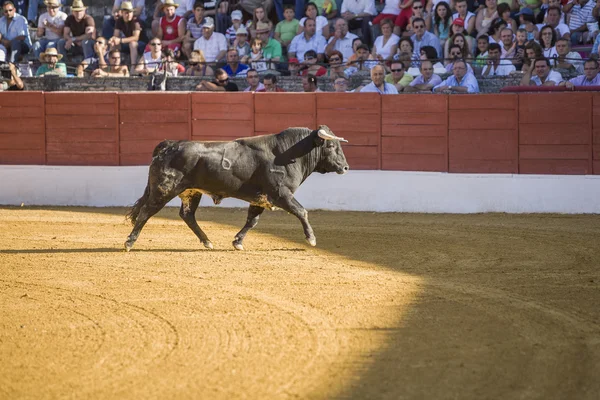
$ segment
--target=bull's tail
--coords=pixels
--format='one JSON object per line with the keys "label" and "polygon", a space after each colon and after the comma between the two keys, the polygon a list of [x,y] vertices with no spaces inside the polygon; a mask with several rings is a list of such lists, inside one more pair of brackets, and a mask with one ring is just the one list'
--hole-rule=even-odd
{"label": "bull's tail", "polygon": [[148,184],[145,189],[144,193],[134,204],[131,209],[126,216],[126,219],[131,221],[132,225],[135,225],[138,216],[140,212],[142,207],[146,204],[150,195],[150,185]]}

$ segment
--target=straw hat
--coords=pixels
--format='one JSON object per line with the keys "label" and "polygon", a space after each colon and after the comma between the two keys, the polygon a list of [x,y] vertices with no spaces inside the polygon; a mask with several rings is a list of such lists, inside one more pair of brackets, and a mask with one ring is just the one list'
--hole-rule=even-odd
{"label": "straw hat", "polygon": [[82,11],[87,9],[86,5],[85,7],[82,0],[74,0],[71,8],[73,12],[74,11]]}
{"label": "straw hat", "polygon": [[263,33],[270,32],[269,24],[259,21],[256,26],[256,33]]}
{"label": "straw hat", "polygon": [[179,4],[175,3],[174,0],[164,0],[164,2],[161,8],[162,9],[166,8],[164,7],[169,7],[171,6],[177,8],[179,7]]}
{"label": "straw hat", "polygon": [[133,8],[132,2],[128,1],[123,1],[121,5],[120,10],[124,11],[128,11],[133,12],[134,10],[134,6]]}
{"label": "straw hat", "polygon": [[61,5],[58,0],[45,0],[44,3],[46,6],[51,7],[60,7]]}
{"label": "straw hat", "polygon": [[46,51],[41,53],[40,56],[39,60],[44,63],[45,61],[46,63],[46,56],[52,56],[50,55],[57,56],[59,61],[60,60],[64,57],[60,54],[59,54],[56,48],[48,48]]}

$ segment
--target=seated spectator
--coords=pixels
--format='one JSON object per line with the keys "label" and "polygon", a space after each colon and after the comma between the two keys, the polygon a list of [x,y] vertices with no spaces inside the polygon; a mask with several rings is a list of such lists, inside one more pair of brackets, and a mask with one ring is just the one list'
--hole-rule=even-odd
{"label": "seated spectator", "polygon": [[58,41],[58,52],[64,56],[68,54],[83,54],[84,58],[89,58],[94,56],[94,46],[96,35],[95,24],[94,20],[91,16],[86,14],[87,9],[81,0],[74,0],[71,10],[72,14],[67,17],[65,21],[65,25],[63,33],[63,38]]}
{"label": "seated spectator", "polygon": [[[549,26],[553,28],[556,33],[557,39],[562,38],[570,40],[571,36],[571,33],[568,25],[562,23],[562,19],[560,7],[553,6],[548,8],[546,15],[547,16],[546,23]],[[540,24],[536,26],[537,31],[538,30],[545,26],[544,24]]]}
{"label": "seated spectator", "polygon": [[317,53],[313,50],[308,50],[304,55],[304,60],[301,64],[300,71],[299,71],[301,76],[309,75],[318,76],[322,76],[327,74],[327,69],[321,65],[317,64]]}
{"label": "seated spectator", "polygon": [[[446,64],[445,67],[447,73],[453,73],[454,67],[454,63],[458,60],[464,61],[462,49],[457,45],[451,45],[450,48],[448,57],[444,60]],[[467,62],[467,73],[474,73],[472,68]]]}
{"label": "seated spectator", "polygon": [[501,48],[501,59],[508,60],[512,63],[518,63],[516,56],[517,45],[514,39],[515,36],[513,32],[510,28],[504,28],[500,34],[501,42],[497,44],[499,44]]}
{"label": "seated spectator", "polygon": [[39,58],[42,52],[49,48],[56,48],[58,45],[58,40],[63,37],[64,27],[67,16],[64,12],[60,11],[60,2],[57,0],[46,0],[47,11],[40,16],[38,22],[37,32],[36,32],[38,40],[33,45],[34,57]]}
{"label": "seated spectator", "polygon": [[482,72],[482,77],[497,76],[506,76],[517,70],[510,60],[501,59],[501,49],[499,44],[494,43],[489,45],[488,56],[486,61],[487,63]]}
{"label": "seated spectator", "polygon": [[498,18],[493,21],[491,26],[488,31],[487,34],[489,37],[489,42],[492,43],[501,43],[501,40],[500,35],[502,30],[508,27],[504,20]]}
{"label": "seated spectator", "polygon": [[540,31],[540,38],[539,43],[542,48],[543,52],[543,56],[547,58],[553,58],[558,55],[556,51],[556,46],[555,48],[556,40],[556,33],[552,27],[545,25]]}
{"label": "seated spectator", "polygon": [[27,19],[23,16],[17,13],[13,1],[3,1],[2,6],[4,16],[0,18],[0,50],[9,55],[8,60],[12,63],[16,63],[20,61],[22,55],[27,54],[30,50],[32,46],[29,31]]}
{"label": "seated spectator", "polygon": [[174,52],[170,49],[166,49],[163,53],[163,59],[164,61],[160,69],[162,71],[166,70],[167,76],[171,76],[176,77],[185,75],[185,67],[181,64],[177,62]]}
{"label": "seated spectator", "polygon": [[133,4],[128,1],[123,1],[120,8],[121,16],[116,20],[114,33],[108,42],[112,49],[117,48],[123,53],[129,53],[132,67],[132,70],[136,66],[139,53],[143,52],[146,44],[139,39],[142,31],[142,26],[139,20],[134,15],[134,11]]}
{"label": "seated spectator", "polygon": [[266,88],[264,86],[260,81],[259,76],[257,71],[253,69],[249,69],[246,75],[246,80],[249,86],[243,91],[246,92],[255,92]]}
{"label": "seated spectator", "polygon": [[381,61],[391,61],[397,50],[400,37],[393,33],[393,24],[391,20],[385,18],[380,24],[382,35],[376,38],[372,50],[373,57]]}
{"label": "seated spectator", "polygon": [[[179,6],[179,4],[174,3],[174,0],[163,0],[162,9],[164,16],[160,18],[156,37],[161,39],[163,49],[170,48],[179,57],[186,31],[187,20],[176,14],[176,10]],[[190,10],[190,16],[192,11]]]}
{"label": "seated spectator", "polygon": [[334,92],[341,93],[347,93],[354,92],[354,90],[348,90],[349,85],[349,81],[348,78],[344,77],[337,77],[334,82]]}
{"label": "seated spectator", "polygon": [[233,45],[241,28],[246,32],[246,37],[248,34],[247,28],[242,24],[242,20],[243,16],[241,10],[234,10],[231,14],[232,25],[227,28],[225,35],[228,40],[230,45]]}
{"label": "seated spectator", "polygon": [[407,71],[412,68],[412,65],[414,60],[412,58],[412,54],[408,53],[409,52],[404,52],[399,55],[395,61],[397,61],[403,64],[405,72],[406,70],[408,74],[414,77],[415,76],[411,74]]}
{"label": "seated spectator", "polygon": [[467,63],[463,60],[458,60],[454,62],[453,69],[453,75],[434,87],[433,90],[436,93],[479,93],[479,88],[477,80],[473,74],[467,71]]}
{"label": "seated spectator", "polygon": [[303,91],[307,93],[312,92],[321,92],[317,85],[317,78],[311,75],[307,75],[302,77],[302,79]]}
{"label": "seated spectator", "polygon": [[326,45],[324,37],[321,35],[316,34],[316,29],[315,20],[308,18],[305,21],[304,32],[296,36],[291,43],[288,50],[288,56],[291,58],[298,58],[301,62],[304,61],[304,54],[309,50],[314,50],[317,54],[318,62],[324,62],[324,54]]}
{"label": "seated spectator", "polygon": [[564,81],[560,83],[561,86],[565,86],[570,89],[572,89],[576,86],[600,86],[600,82],[599,67],[598,61],[594,59],[591,59],[584,62],[584,74],[571,79],[565,82]]}
{"label": "seated spectator", "polygon": [[413,76],[409,75],[405,71],[404,65],[398,61],[393,61],[390,68],[391,73],[385,76],[385,82],[394,85],[398,92],[402,92],[413,80]]}
{"label": "seated spectator", "polygon": [[566,39],[559,39],[556,43],[555,47],[557,51],[558,57],[553,59],[553,67],[563,69],[569,70],[569,72],[575,72],[579,74],[584,74],[584,67],[582,58],[579,53],[574,51],[570,51],[570,41]]}
{"label": "seated spectator", "polygon": [[202,51],[200,50],[193,50],[188,62],[188,67],[185,72],[184,76],[212,76],[214,72],[211,67],[207,65]]}
{"label": "seated spectator", "polygon": [[[347,64],[349,64],[354,61],[356,61],[357,57],[358,57],[356,53],[359,46],[364,44],[361,38],[356,38],[355,40],[354,38],[352,45],[353,53],[349,58],[347,62]],[[367,45],[367,52],[369,48]]]}
{"label": "seated spectator", "polygon": [[94,54],[92,57],[84,59],[77,68],[77,77],[83,77],[87,74],[88,76],[95,70],[99,68],[105,69],[109,63],[108,54],[108,46],[107,41],[104,37],[100,37],[96,39],[94,46]]}
{"label": "seated spectator", "polygon": [[400,15],[401,11],[404,11],[405,15],[404,19],[408,20],[412,12],[411,8],[406,6],[400,8],[401,1],[397,0],[385,0],[385,5],[382,11],[373,19],[372,24],[375,25],[379,25],[382,20],[386,19],[394,21],[394,33],[399,36],[401,33],[401,29],[398,23],[400,20]]}
{"label": "seated spectator", "polygon": [[539,30],[535,24],[534,15],[533,11],[529,8],[523,8],[520,12],[515,15],[519,18],[520,25],[519,25],[518,29],[525,29],[527,41],[534,40],[537,38]]}
{"label": "seated spectator", "polygon": [[274,39],[278,41],[284,49],[285,46],[287,53],[287,48],[291,43],[291,42],[296,35],[299,28],[299,21],[295,18],[295,14],[293,5],[286,5],[283,12],[285,19],[278,23],[275,28]]}
{"label": "seated spectator", "polygon": [[317,5],[313,2],[308,2],[305,6],[305,10],[304,17],[300,19],[298,28],[297,32],[297,36],[303,33],[305,29],[305,23],[307,19],[311,19],[315,22],[315,26],[314,31],[320,33],[324,38],[328,39],[330,35],[329,23],[326,17],[319,15]]}
{"label": "seated spectator", "polygon": [[259,71],[266,71],[268,68],[267,63],[264,56],[263,49],[263,43],[262,39],[258,38],[253,38],[250,44],[251,51],[249,55],[244,57],[241,61],[250,65],[252,69]]}
{"label": "seated spectator", "polygon": [[[428,60],[432,62],[435,74],[444,74],[447,72],[445,66],[440,62],[439,62],[436,50],[431,46],[423,46],[420,50],[420,52],[418,60]],[[418,68],[412,67],[406,71],[414,77],[420,75],[420,71]]]}
{"label": "seated spectator", "polygon": [[370,24],[373,18],[377,15],[377,11],[375,7],[374,0],[357,1],[349,0],[343,0],[341,7],[341,16],[347,23],[350,30],[361,29],[361,36],[368,45],[373,43],[372,33]]}
{"label": "seated spectator", "polygon": [[337,15],[337,1],[333,0],[312,0],[317,6],[319,10],[319,15],[325,16],[329,20],[333,20]]}
{"label": "seated spectator", "polygon": [[[276,69],[276,63],[280,62],[282,58],[282,51],[281,44],[276,40],[270,37],[271,35],[271,31],[267,24],[265,24],[262,22],[258,22],[256,28],[256,34],[258,39],[261,39],[262,45],[263,56],[267,63],[267,69]],[[323,41],[323,50],[324,48],[324,39]]]}
{"label": "seated spectator", "polygon": [[415,32],[411,37],[414,47],[415,58],[420,58],[420,51],[421,47],[426,46],[432,46],[436,51],[437,57],[441,57],[442,53],[440,42],[438,38],[433,34],[429,32],[425,31],[425,23],[423,19],[415,19],[413,22],[413,28]]}
{"label": "seated spectator", "polygon": [[[414,46],[411,39],[408,37],[401,37],[400,40],[398,44],[398,48],[397,53],[393,56],[393,60],[398,60],[401,53],[408,53],[412,56],[414,53]],[[418,62],[415,58],[414,65],[414,66],[418,66]]]}
{"label": "seated spectator", "polygon": [[[112,13],[104,17],[102,28],[102,37],[109,39],[113,36],[116,21],[121,17],[121,9],[123,0],[115,0],[112,9]],[[138,20],[141,25],[142,30],[144,29],[146,18],[145,0],[131,0],[133,11],[133,16]]]}
{"label": "seated spectator", "polygon": [[497,8],[498,12],[499,18],[505,22],[507,28],[511,30],[514,35],[515,31],[516,33],[517,27],[515,20],[511,17],[511,9],[509,4],[507,3],[499,3]]}
{"label": "seated spectator", "polygon": [[367,85],[360,90],[361,93],[369,92],[373,92],[383,94],[399,94],[396,88],[393,84],[385,82],[385,72],[383,66],[377,65],[370,70],[372,82]]}
{"label": "seated spectator", "polygon": [[248,41],[248,32],[244,26],[241,26],[237,31],[235,40],[233,46],[238,52],[240,59],[242,59],[249,56],[251,51],[251,47]]}
{"label": "seated spectator", "polygon": [[66,65],[58,62],[62,57],[55,48],[50,48],[45,52],[41,53],[40,58],[40,62],[43,64],[36,70],[36,76],[40,77],[47,76],[53,76],[66,77],[67,74]]}
{"label": "seated spectator", "polygon": [[523,61],[522,71],[525,71],[525,67],[529,67],[534,60],[539,58],[543,58],[543,52],[541,47],[536,41],[530,41],[525,45],[525,49]]}
{"label": "seated spectator", "polygon": [[489,37],[486,35],[482,35],[477,38],[477,47],[475,51],[475,59],[474,66],[482,67],[486,64],[485,60],[487,59],[489,46]]}
{"label": "seated spectator", "polygon": [[289,58],[288,61],[288,71],[291,77],[292,76],[299,76],[299,71],[300,67],[299,60],[296,58]]}
{"label": "seated spectator", "polygon": [[348,63],[348,74],[352,74],[359,71],[363,71],[370,70],[373,66],[378,64],[378,61],[374,59],[373,55],[369,53],[369,50],[366,44],[362,44],[357,47],[354,57],[351,57]]}
{"label": "seated spectator", "polygon": [[522,67],[525,54],[525,46],[527,42],[527,32],[523,29],[518,29],[516,33],[515,52],[515,59],[512,61],[514,66],[515,66],[517,71],[520,71]]}
{"label": "seated spectator", "polygon": [[[466,41],[468,45],[471,50],[475,49],[476,45],[476,39],[468,33],[464,27],[464,21],[460,18],[453,20],[450,26],[449,37],[450,38],[457,34],[461,34],[465,36]],[[448,39],[445,44],[446,47],[441,47],[444,51],[443,55],[447,54],[447,46],[449,46]],[[485,35],[488,39],[489,43],[489,36]],[[440,57],[442,56],[440,53]]]}
{"label": "seated spectator", "polygon": [[225,71],[219,68],[215,72],[215,78],[212,82],[206,81],[202,81],[196,88],[197,91],[228,91],[226,92],[235,91],[239,91],[237,84],[229,80],[229,77]]}
{"label": "seated spectator", "polygon": [[335,30],[334,35],[330,37],[327,45],[325,49],[325,54],[329,57],[333,51],[338,51],[343,54],[344,58],[346,62],[353,53],[352,44],[354,39],[358,38],[356,35],[348,31],[348,23],[344,19],[340,18],[335,21]]}
{"label": "seated spectator", "polygon": [[182,51],[189,60],[195,41],[202,37],[204,20],[204,12],[205,14],[204,3],[201,1],[197,1],[194,5],[194,12],[193,17],[188,20],[186,24],[186,32],[182,42]]}
{"label": "seated spectator", "polygon": [[447,51],[444,51],[447,59],[450,49],[450,47],[454,46],[458,46],[461,52],[461,57],[467,61],[473,59],[471,49],[466,38],[463,34],[457,33],[450,37],[450,38],[446,43],[447,47]]}
{"label": "seated spectator", "polygon": [[588,0],[577,0],[570,10],[570,17],[568,25],[570,30],[571,36],[570,38],[572,45],[576,45],[584,43],[589,39],[587,33],[593,33],[588,31],[587,23],[591,23],[594,22],[593,11],[596,6],[596,2]]}
{"label": "seated spectator", "polygon": [[434,87],[440,84],[442,80],[438,74],[434,74],[434,69],[433,64],[430,60],[425,60],[421,62],[420,69],[420,75],[410,82],[409,86],[404,88],[404,92],[421,93],[431,93]]}
{"label": "seated spectator", "polygon": [[249,69],[248,65],[243,64],[239,62],[239,56],[237,50],[234,48],[230,48],[227,52],[226,59],[227,57],[227,63],[222,69],[230,76],[245,76]]}
{"label": "seated spectator", "polygon": [[[20,77],[20,73],[18,68],[13,63],[9,63],[9,67],[11,74],[11,78],[8,80],[0,79],[0,91],[5,91],[24,90],[24,86],[23,82]],[[1,60],[4,62],[6,60]]]}
{"label": "seated spectator", "polygon": [[159,38],[153,38],[149,44],[150,48],[150,52],[145,52],[140,59],[134,71],[139,74],[146,75],[150,74],[157,70],[162,66],[163,60],[162,48],[162,44]]}
{"label": "seated spectator", "polygon": [[256,32],[259,23],[263,24],[270,31],[272,31],[274,26],[272,22],[268,17],[268,15],[264,6],[259,6],[253,9],[253,18],[246,23],[246,27],[249,32],[250,36],[254,38],[256,37]]}
{"label": "seated spectator", "polygon": [[[475,27],[478,36],[485,34],[492,36],[492,32],[488,32],[492,26],[493,22],[499,17],[497,10],[497,0],[485,0],[485,7],[479,9],[477,13]],[[490,39],[490,43],[492,42]]]}
{"label": "seated spectator", "polygon": [[[460,18],[460,27],[464,29],[467,33],[469,35],[473,34],[475,30],[476,16],[475,14],[468,10],[468,0],[455,0],[455,8],[457,12],[452,15],[453,22]],[[450,37],[453,33],[451,31],[449,35]],[[462,33],[461,31],[456,33]]]}
{"label": "seated spectator", "polygon": [[[446,41],[449,37],[450,27],[452,24],[452,13],[450,7],[448,3],[444,1],[441,1],[436,4],[434,11],[433,22],[433,33],[439,38],[442,49],[444,46]],[[460,23],[463,23],[462,19]]]}
{"label": "seated spectator", "polygon": [[338,77],[346,77],[345,71],[345,67],[343,63],[343,56],[341,52],[337,51],[333,51],[329,59],[329,68],[327,72],[327,76],[334,81]]}
{"label": "seated spectator", "polygon": [[402,34],[403,37],[408,37],[412,36],[415,32],[412,26],[413,21],[417,19],[423,19],[425,22],[426,31],[431,32],[431,21],[432,19],[425,10],[424,3],[420,0],[413,0],[412,5],[408,8],[411,8],[412,12],[405,30]]}
{"label": "seated spectator", "polygon": [[257,90],[257,92],[287,92],[282,88],[278,86],[277,85],[277,79],[276,75],[272,74],[269,73],[264,76],[263,84],[264,88],[262,89]]}
{"label": "seated spectator", "polygon": [[[175,7],[175,11],[174,15],[185,21],[186,21],[192,16],[194,8],[194,0],[177,0],[180,2],[177,4],[172,0],[157,0],[152,23],[151,25],[152,35],[157,37],[161,24],[161,18],[167,15],[165,12],[165,7],[173,6]],[[173,27],[173,32],[177,33],[177,26],[176,23]]]}
{"label": "seated spectator", "polygon": [[105,68],[98,68],[92,72],[91,76],[96,78],[107,77],[129,77],[129,70],[127,65],[121,65],[121,51],[117,48],[113,48],[109,53],[109,65]]}
{"label": "seated spectator", "polygon": [[223,34],[214,31],[215,26],[214,21],[211,17],[206,17],[205,20],[202,31],[202,35],[194,44],[194,50],[202,50],[207,63],[213,63],[224,59],[228,48],[227,40]]}
{"label": "seated spectator", "polygon": [[[527,68],[523,67],[524,73],[519,86],[555,86],[560,84],[563,80],[561,74],[551,70],[550,61],[546,58],[538,58]],[[536,75],[532,76],[534,69]]]}

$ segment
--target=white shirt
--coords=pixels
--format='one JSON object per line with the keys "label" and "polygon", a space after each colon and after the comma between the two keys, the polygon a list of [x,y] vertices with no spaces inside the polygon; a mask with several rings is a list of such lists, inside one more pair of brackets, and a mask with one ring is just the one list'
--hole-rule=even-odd
{"label": "white shirt", "polygon": [[[344,58],[345,63],[351,55],[352,56],[353,52],[352,45],[353,40],[357,38],[358,36],[352,33],[348,32],[343,39],[337,39],[334,46],[334,50],[338,50],[342,53]],[[329,45],[335,39],[333,35],[328,42]]]}
{"label": "white shirt", "polygon": [[383,94],[398,94],[398,92],[395,86],[389,83],[385,82],[384,83],[384,88],[383,92],[372,82],[371,82],[360,90],[361,93],[370,92],[378,93]]}
{"label": "white shirt", "polygon": [[[326,17],[321,16],[317,16],[316,21],[316,32],[322,35],[322,31],[324,27],[328,25],[328,21]],[[299,21],[299,26],[304,27],[304,22],[305,24],[306,16]]]}
{"label": "white shirt", "polygon": [[53,18],[46,12],[41,15],[38,20],[38,27],[44,27],[44,38],[51,40],[57,40],[63,37],[58,35],[55,32],[45,26],[44,23],[46,21],[58,27],[63,27],[66,19],[67,18],[67,14],[59,10]]}
{"label": "white shirt", "polygon": [[[258,86],[257,87],[253,92],[265,89],[264,84],[259,82]],[[249,92],[251,91],[251,87],[249,86],[243,91],[245,92]]]}
{"label": "white shirt", "polygon": [[485,66],[482,71],[482,74],[489,69],[491,70],[487,76],[506,76],[513,72],[517,70],[510,60],[500,60],[499,65],[496,67],[488,65]]}
{"label": "white shirt", "polygon": [[153,58],[151,52],[147,52],[143,54],[143,58],[145,63],[146,69],[150,70],[148,71],[153,71],[159,68],[162,64],[162,54],[159,54],[157,58]]}
{"label": "white shirt", "polygon": [[363,13],[367,13],[373,16],[378,15],[375,7],[374,0],[343,0],[341,7],[341,14],[346,12],[350,12],[356,15]]}
{"label": "white shirt", "polygon": [[217,32],[213,32],[209,40],[206,40],[203,36],[198,39],[194,42],[194,50],[201,50],[203,51],[206,62],[213,62],[217,60],[217,55],[223,51],[227,51],[228,43],[226,37],[222,34]]}
{"label": "white shirt", "polygon": [[307,41],[305,37],[305,33],[304,32],[294,37],[294,38],[290,44],[288,52],[296,53],[296,56],[300,62],[304,62],[304,54],[309,50],[314,50],[318,54],[324,54],[326,43],[325,38],[321,35],[317,33],[314,35]]}
{"label": "white shirt", "polygon": [[374,42],[375,48],[376,46],[377,54],[381,55],[386,60],[391,54],[391,47],[398,44],[400,39],[398,35],[392,33],[391,37],[388,40],[384,46],[383,41],[384,40],[383,35],[376,38]]}
{"label": "white shirt", "polygon": [[543,54],[545,58],[551,59],[555,57],[558,57],[558,54],[554,45],[553,47],[552,47],[548,49],[543,49]]}
{"label": "white shirt", "polygon": [[401,3],[397,0],[386,0],[384,8],[381,12],[381,14],[388,14],[399,15],[400,13],[399,3]]}
{"label": "white shirt", "polygon": [[[561,74],[555,71],[551,70],[549,73],[548,77],[546,78],[545,82],[552,81],[557,85],[564,80],[563,79],[561,75]],[[532,82],[534,82],[536,86],[540,86],[543,84],[538,76],[534,76],[530,78]]]}

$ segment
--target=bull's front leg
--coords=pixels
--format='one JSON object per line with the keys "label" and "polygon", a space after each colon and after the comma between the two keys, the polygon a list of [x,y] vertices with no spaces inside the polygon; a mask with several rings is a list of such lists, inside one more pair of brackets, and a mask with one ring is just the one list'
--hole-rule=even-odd
{"label": "bull's front leg", "polygon": [[265,208],[253,205],[250,205],[248,211],[247,220],[245,225],[235,237],[232,244],[236,250],[244,250],[243,241],[246,235],[249,230],[255,227],[258,222],[260,216]]}
{"label": "bull's front leg", "polygon": [[316,246],[316,238],[313,230],[308,220],[308,213],[306,209],[290,194],[289,196],[282,197],[278,199],[275,203],[276,206],[285,210],[298,218],[302,224],[307,242],[312,246]]}

